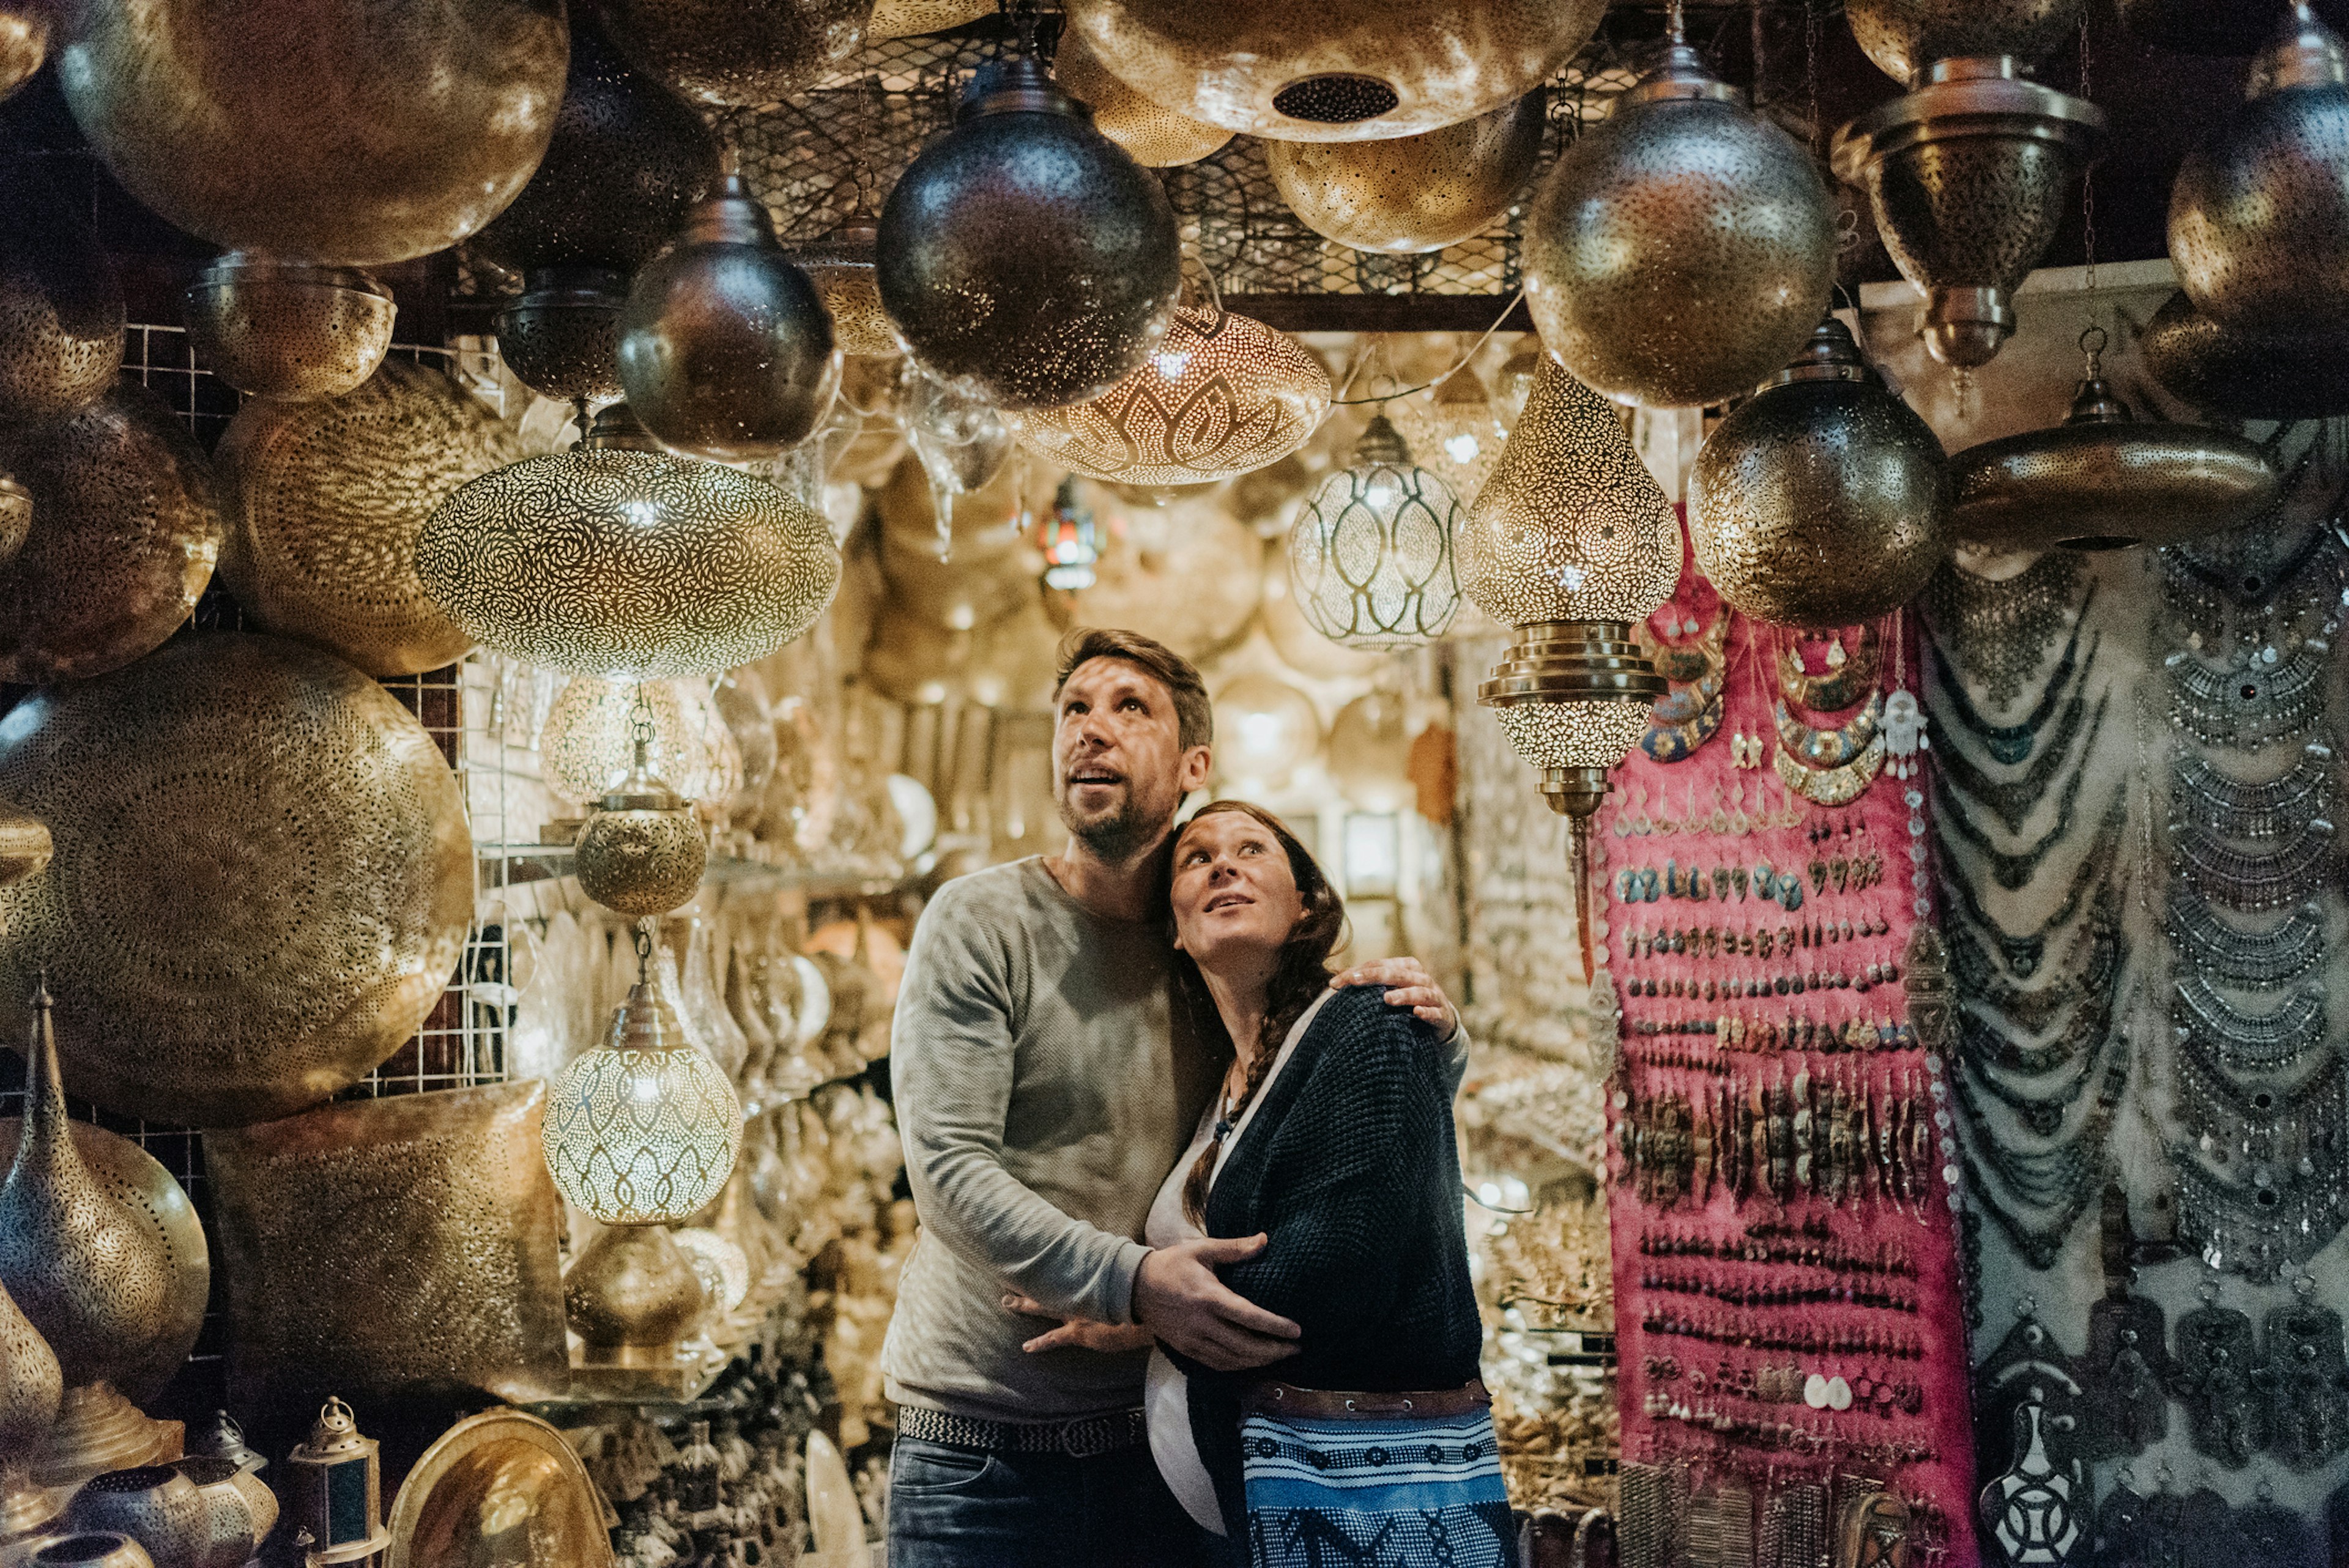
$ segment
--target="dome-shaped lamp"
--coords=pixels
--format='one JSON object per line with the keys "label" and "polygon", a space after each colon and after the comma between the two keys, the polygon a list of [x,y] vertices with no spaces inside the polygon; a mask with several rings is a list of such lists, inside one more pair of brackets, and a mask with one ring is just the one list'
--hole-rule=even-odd
{"label": "dome-shaped lamp", "polygon": [[1532,175],[1539,156],[1547,123],[1546,95],[1537,91],[1484,115],[1414,135],[1369,141],[1268,141],[1265,158],[1277,191],[1299,221],[1319,234],[1355,250],[1396,255],[1434,251],[1489,232]]}
{"label": "dome-shaped lamp", "polygon": [[618,373],[629,404],[655,437],[673,449],[729,462],[771,459],[811,435],[831,409],[841,370],[830,318],[813,284],[784,253],[766,208],[752,196],[738,172],[728,171],[715,194],[694,208],[675,244],[637,272],[619,323]]}
{"label": "dome-shaped lamp", "polygon": [[773,485],[726,467],[665,453],[622,403],[601,412],[589,437],[572,451],[524,459],[469,483],[438,508],[418,543],[417,570],[426,590],[474,640],[531,664],[613,678],[712,675],[757,660],[805,631],[828,605],[839,582],[840,556],[825,520]]}
{"label": "dome-shaped lamp", "polygon": [[1442,479],[1416,463],[1392,422],[1381,414],[1372,418],[1347,466],[1320,481],[1288,534],[1291,579],[1298,606],[1323,637],[1350,647],[1394,651],[1442,637],[1459,610],[1461,591],[1453,540],[1460,503]]}
{"label": "dome-shaped lamp", "polygon": [[2260,444],[2216,428],[2139,421],[2101,377],[2102,330],[2092,326],[2083,340],[2096,339],[2069,417],[2055,428],[1994,439],[1961,451],[1951,461],[1953,532],[1964,542],[1999,551],[2043,550],[2053,544],[2085,552],[2166,544],[2242,527],[2270,511],[2283,493],[2285,477]]}
{"label": "dome-shaped lamp", "polygon": [[665,914],[690,902],[699,888],[708,860],[709,834],[691,805],[653,773],[650,758],[651,726],[647,718],[638,724],[630,773],[597,800],[574,845],[574,866],[585,896],[631,919]]}
{"label": "dome-shaped lamp", "polygon": [[1847,625],[1884,615],[1919,593],[1948,552],[1944,451],[1931,430],[1867,365],[1845,325],[1831,315],[1821,322],[1803,354],[1719,425],[1702,449],[1691,477],[1688,517],[1695,562],[1731,606],[1757,620],[1793,626]]}
{"label": "dome-shaped lamp", "polygon": [[2245,101],[2187,156],[2172,190],[2168,236],[2179,283],[2199,311],[2222,326],[2256,331],[2349,330],[2349,67],[2340,38],[2320,22],[2306,0],[2294,0],[2280,35],[2251,64]]}
{"label": "dome-shaped lamp", "polygon": [[183,296],[183,317],[198,356],[231,387],[256,397],[299,401],[318,400],[351,392],[376,371],[391,342],[397,309],[390,292],[362,271],[231,253],[210,263]]}
{"label": "dome-shaped lamp", "polygon": [[2148,372],[2167,391],[2206,413],[2230,418],[2271,420],[2300,420],[2349,414],[2349,332],[2301,331],[2257,332],[2222,326],[2202,315],[2182,291],[2172,295],[2146,324],[2138,342]]}
{"label": "dome-shaped lamp", "polygon": [[1054,88],[1039,62],[1021,56],[981,67],[958,107],[955,129],[927,147],[893,189],[879,222],[878,279],[883,303],[917,363],[960,391],[1013,412],[1052,407],[1096,397],[1142,366],[1165,330],[1180,287],[1179,238],[1174,212],[1157,181],[1090,124],[1082,108]]}
{"label": "dome-shaped lamp", "polygon": [[1795,355],[1825,308],[1833,282],[1835,204],[1809,154],[1783,131],[1743,106],[1735,90],[1706,73],[1699,56],[1679,39],[1676,6],[1673,36],[1661,63],[1621,96],[1609,119],[1571,143],[1543,183],[1527,221],[1525,242],[1527,304],[1543,345],[1581,382],[1613,398],[1655,406],[1702,405],[1750,390]]}
{"label": "dome-shaped lamp", "polygon": [[1266,466],[1303,446],[1317,429],[1331,401],[1331,384],[1319,359],[1294,338],[1251,318],[1188,304],[1177,307],[1164,335],[1142,366],[1107,392],[1087,402],[1030,413],[1017,420],[1019,443],[1052,462],[1091,478],[1133,485],[1175,486],[1215,481]]}
{"label": "dome-shaped lamp", "polygon": [[1927,296],[1924,339],[1934,358],[1962,368],[1986,364],[2014,330],[2013,292],[2044,252],[2062,219],[2064,193],[2100,139],[2106,116],[2093,104],[2018,78],[2012,55],[1941,59],[1927,66],[1922,85],[1844,126],[1835,138],[1832,163],[1839,179],[1866,190],[1880,236],[1903,276]]}
{"label": "dome-shaped lamp", "polygon": [[1052,77],[1067,94],[1091,109],[1096,128],[1145,168],[1174,167],[1195,162],[1214,153],[1232,139],[1230,129],[1199,121],[1157,103],[1110,73],[1085,45],[1081,35],[1072,30],[1062,33],[1052,63]]}
{"label": "dome-shaped lamp", "polygon": [[1607,771],[1624,758],[1646,731],[1651,706],[1670,686],[1631,640],[1630,625],[1653,613],[1671,593],[1680,575],[1680,537],[1672,508],[1629,439],[1613,407],[1545,356],[1499,464],[1459,531],[1460,573],[1465,595],[1495,620],[1516,628],[1516,639],[1478,690],[1479,703],[1492,708],[1516,751],[1542,773],[1540,789],[1550,808],[1569,817],[1584,973],[1592,971],[1587,877],[1588,821],[1607,793]]}
{"label": "dome-shaped lamp", "polygon": [[763,0],[748,5],[738,0],[607,0],[602,9],[616,42],[636,63],[684,95],[708,104],[749,107],[770,105],[801,92],[829,68],[847,59],[862,46],[874,8],[873,0]]}
{"label": "dome-shaped lamp", "polygon": [[523,384],[542,395],[580,407],[582,430],[586,430],[588,406],[618,398],[622,392],[617,362],[620,315],[628,297],[625,273],[593,266],[552,266],[526,275],[526,291],[498,313],[495,326],[502,360]]}
{"label": "dome-shaped lamp", "polygon": [[1877,67],[1906,88],[1920,79],[1931,62],[1956,57],[2008,57],[2019,67],[2029,67],[2076,32],[2087,0],[1847,0],[1846,14],[1857,41]]}

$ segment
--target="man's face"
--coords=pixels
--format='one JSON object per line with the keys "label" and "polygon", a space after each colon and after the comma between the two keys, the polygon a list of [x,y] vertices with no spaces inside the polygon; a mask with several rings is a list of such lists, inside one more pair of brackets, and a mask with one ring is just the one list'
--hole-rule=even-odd
{"label": "man's face", "polygon": [[1163,684],[1135,665],[1114,657],[1096,657],[1078,665],[1061,689],[1052,750],[1056,797],[1061,817],[1071,832],[1102,860],[1121,861],[1157,841],[1168,830],[1185,795],[1206,781],[1210,760],[1207,747],[1182,748],[1174,696]]}

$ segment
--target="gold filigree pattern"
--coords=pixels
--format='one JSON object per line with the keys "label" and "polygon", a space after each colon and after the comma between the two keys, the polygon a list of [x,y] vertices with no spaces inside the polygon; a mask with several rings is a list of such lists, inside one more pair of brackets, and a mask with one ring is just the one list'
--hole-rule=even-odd
{"label": "gold filigree pattern", "polygon": [[688,1041],[682,1024],[655,985],[639,981],[614,1021],[611,1041],[574,1059],[554,1081],[541,1136],[544,1160],[563,1194],[607,1226],[671,1223],[691,1217],[716,1197],[733,1171],[741,1139],[741,1114],[733,1088],[713,1059]]}

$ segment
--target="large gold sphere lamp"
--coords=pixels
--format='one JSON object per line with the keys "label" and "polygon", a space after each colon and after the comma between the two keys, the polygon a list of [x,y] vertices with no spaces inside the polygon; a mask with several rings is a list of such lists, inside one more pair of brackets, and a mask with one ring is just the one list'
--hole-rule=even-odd
{"label": "large gold sphere lamp", "polygon": [[1198,120],[1275,140],[1374,140],[1435,129],[1488,113],[1539,87],[1590,39],[1605,10],[1604,0],[1454,0],[1436,5],[1415,0],[1250,0],[1247,4],[1213,5],[1193,0],[1071,0],[1068,25],[1108,70],[1149,98]]}
{"label": "large gold sphere lamp", "polygon": [[651,759],[653,730],[648,706],[636,722],[633,759],[628,774],[598,799],[574,845],[574,867],[585,894],[599,903],[633,919],[668,913],[690,902],[698,890],[708,861],[709,834],[690,803],[655,774]]}
{"label": "large gold sphere lamp", "polygon": [[562,99],[570,38],[564,8],[537,0],[436,0],[387,6],[346,0],[286,0],[222,6],[202,0],[152,0],[152,4],[69,6],[58,44],[58,78],[74,118],[99,157],[134,197],[173,223],[229,250],[357,269],[388,264],[440,251],[475,232],[515,199],[545,153]]}
{"label": "large gold sphere lamp", "polygon": [[1333,472],[1318,486],[1289,532],[1291,585],[1300,610],[1321,635],[1344,646],[1389,652],[1430,642],[1444,635],[1460,609],[1461,591],[1453,542],[1460,502],[1442,479],[1416,463],[1392,422],[1382,413],[1372,418],[1346,468]]}
{"label": "large gold sphere lamp", "polygon": [[551,1085],[542,1136],[549,1170],[564,1197],[608,1228],[577,1258],[565,1279],[566,1314],[595,1360],[617,1366],[657,1366],[675,1360],[676,1346],[707,1307],[698,1273],[664,1227],[688,1219],[719,1195],[732,1172],[742,1138],[740,1104],[719,1065],[688,1040],[683,1024],[649,975],[650,934],[640,925],[636,935],[639,977],[616,1016],[608,1042],[573,1059]]}
{"label": "large gold sphere lamp", "polygon": [[863,45],[873,12],[874,0],[603,0],[600,9],[616,42],[639,66],[690,98],[714,105],[753,107],[775,103],[809,87],[827,69],[851,57]]}
{"label": "large gold sphere lamp", "polygon": [[1232,139],[1230,129],[1197,120],[1159,104],[1111,73],[1085,45],[1081,35],[1072,30],[1061,36],[1052,63],[1052,77],[1068,95],[1090,108],[1096,128],[1145,168],[1174,167],[1198,161],[1219,150]]}
{"label": "large gold sphere lamp", "polygon": [[1318,428],[1331,402],[1331,384],[1319,360],[1297,339],[1251,318],[1224,312],[1219,304],[1177,306],[1164,338],[1141,366],[1102,396],[1082,403],[1030,412],[1015,421],[1019,443],[1047,459],[1089,478],[1133,485],[1169,486],[1207,483],[1267,466],[1303,446]]}
{"label": "large gold sphere lamp", "polygon": [[1947,478],[1943,450],[1933,432],[1867,365],[1845,324],[1831,315],[1822,320],[1802,355],[1721,423],[1703,445],[1691,477],[1688,521],[1696,564],[1733,607],[1761,621],[1794,626],[1847,625],[1885,615],[1917,594],[1947,554]]}
{"label": "large gold sphere lamp", "polygon": [[1879,68],[1907,88],[1919,82],[1933,61],[1961,57],[2008,57],[2019,67],[2029,67],[2076,32],[2087,0],[1847,0],[1846,13],[1857,42]]}
{"label": "large gold sphere lamp", "polygon": [[2222,429],[2156,421],[2141,422],[2101,377],[2102,328],[2092,327],[2082,335],[2089,364],[2068,418],[2056,428],[1998,438],[1959,452],[1951,460],[1952,528],[1962,542],[2002,551],[2042,550],[2053,544],[2085,552],[2165,544],[2240,528],[2270,512],[2283,493],[2285,476],[2261,445]]}
{"label": "large gold sphere lamp", "polygon": [[2349,332],[2287,330],[2270,332],[2225,327],[2203,315],[2182,291],[2173,294],[2145,325],[2139,338],[2140,352],[2149,372],[2167,391],[2206,413],[2224,418],[2271,420],[2300,420],[2349,414]]}
{"label": "large gold sphere lamp", "polygon": [[1735,90],[1707,73],[1698,55],[1680,40],[1678,6],[1663,61],[1619,98],[1610,118],[1575,140],[1545,180],[1527,221],[1524,247],[1527,304],[1544,346],[1581,382],[1611,398],[1653,406],[1702,406],[1752,389],[1796,353],[1826,305],[1833,281],[1837,212],[1829,191],[1809,154],[1784,132],[1744,107]]}
{"label": "large gold sphere lamp", "polygon": [[436,509],[418,544],[417,570],[426,591],[476,641],[530,663],[611,679],[712,674],[756,661],[808,629],[829,603],[839,582],[841,557],[824,519],[773,485],[733,469],[666,453],[622,403],[602,410],[586,439],[569,452],[524,459],[469,483]]}
{"label": "large gold sphere lamp", "polygon": [[982,65],[965,93],[952,130],[928,146],[892,190],[878,225],[877,278],[884,304],[917,364],[955,390],[1011,412],[1053,407],[1095,398],[1143,365],[1164,334],[1180,290],[1181,258],[1175,216],[1157,181],[1091,124],[1083,108],[1054,88],[1040,63],[1024,55]]}
{"label": "large gold sphere lamp", "polygon": [[258,397],[308,401],[341,396],[363,383],[381,363],[392,339],[396,308],[390,291],[363,271],[232,253],[210,263],[183,295],[183,318],[199,357],[230,386]]}
{"label": "large gold sphere lamp", "polygon": [[830,413],[842,366],[828,314],[813,284],[782,251],[767,210],[730,168],[714,195],[695,206],[675,244],[637,272],[619,323],[618,374],[629,405],[657,438],[673,449],[726,462],[770,459],[806,439]]}
{"label": "large gold sphere lamp", "polygon": [[1515,640],[1477,691],[1520,756],[1539,770],[1546,803],[1569,819],[1584,974],[1593,970],[1587,872],[1588,823],[1608,791],[1608,770],[1623,759],[1646,732],[1651,706],[1670,686],[1631,639],[1631,624],[1650,615],[1672,593],[1681,566],[1680,530],[1671,504],[1628,438],[1616,410],[1545,356],[1497,469],[1466,515],[1457,539],[1463,590],[1491,618],[1515,628]]}
{"label": "large gold sphere lamp", "polygon": [[2182,288],[2204,315],[2224,327],[2268,332],[2349,329],[2349,69],[2341,39],[2320,21],[2306,0],[2295,0],[2278,36],[2251,64],[2245,101],[2186,157],[2172,191],[2168,219],[2169,249]]}
{"label": "large gold sphere lamp", "polygon": [[1545,95],[1536,91],[1484,115],[1413,135],[1366,141],[1270,141],[1266,144],[1267,161],[1275,187],[1298,219],[1319,234],[1358,251],[1395,254],[1429,253],[1488,232],[1531,177],[1539,156],[1547,123]]}

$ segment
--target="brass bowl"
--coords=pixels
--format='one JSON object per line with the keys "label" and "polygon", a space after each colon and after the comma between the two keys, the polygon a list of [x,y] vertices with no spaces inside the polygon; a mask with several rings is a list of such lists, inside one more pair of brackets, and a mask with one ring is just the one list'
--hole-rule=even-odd
{"label": "brass bowl", "polygon": [[121,666],[155,648],[185,621],[212,573],[224,530],[212,467],[169,408],[145,387],[126,381],[78,413],[52,420],[0,422],[0,464],[33,495],[35,522],[22,548],[0,567],[0,681],[26,683],[87,678]]}
{"label": "brass bowl", "polygon": [[212,262],[184,295],[183,316],[197,354],[229,386],[259,397],[305,401],[337,397],[361,385],[382,361],[392,339],[397,307],[389,292],[363,272],[231,253]]}
{"label": "brass bowl", "polygon": [[5,98],[36,74],[47,57],[51,28],[44,0],[0,0],[0,99]]}
{"label": "brass bowl", "polygon": [[763,0],[748,5],[737,0],[605,0],[602,14],[616,43],[639,66],[689,98],[712,104],[749,107],[773,103],[801,91],[862,47],[874,0]]}
{"label": "brass bowl", "polygon": [[1435,5],[1418,0],[1261,0],[1219,5],[1193,0],[1071,0],[1067,23],[1107,69],[1148,98],[1198,120],[1253,135],[1284,140],[1368,140],[1426,131],[1483,115],[1535,89],[1588,41],[1605,11],[1604,0],[1456,0]]}
{"label": "brass bowl", "polygon": [[407,1475],[389,1510],[386,1568],[454,1568],[457,1564],[495,1563],[512,1568],[612,1568],[612,1552],[595,1486],[578,1458],[554,1427],[515,1409],[494,1409],[460,1421],[438,1439]]}
{"label": "brass bowl", "polygon": [[496,316],[496,330],[502,361],[524,385],[543,395],[564,402],[600,402],[622,396],[617,360],[620,314],[626,297],[626,279],[619,273],[600,269],[551,269],[532,278],[531,288]]}
{"label": "brass bowl", "polygon": [[276,0],[222,7],[202,0],[151,0],[147,5],[77,6],[60,40],[58,77],[75,120],[104,162],[136,199],[171,222],[228,249],[354,268],[385,265],[444,249],[476,231],[514,200],[544,155],[562,98],[569,49],[564,7],[548,0],[432,0],[387,6],[346,0]]}
{"label": "brass bowl", "polygon": [[35,509],[31,491],[10,476],[0,471],[0,567],[5,567],[19,552],[28,537],[34,518]]}
{"label": "brass bowl", "polygon": [[2183,292],[2173,294],[2147,323],[2140,338],[2140,351],[2150,373],[2166,390],[2206,413],[2234,418],[2288,420],[2323,418],[2349,413],[2349,335],[2321,332],[2249,332],[2220,326],[2199,313]]}
{"label": "brass bowl", "polygon": [[0,418],[47,418],[78,411],[102,397],[116,384],[125,348],[125,306],[119,283],[85,214],[61,197],[30,158],[0,156],[0,208],[11,215],[0,228]]}
{"label": "brass bowl", "polygon": [[1157,103],[1119,79],[1098,61],[1078,32],[1069,31],[1061,38],[1052,63],[1052,76],[1062,90],[1092,109],[1094,126],[1144,167],[1174,167],[1195,162],[1216,151],[1232,139],[1230,129],[1195,119]]}
{"label": "brass bowl", "polygon": [[441,370],[392,360],[356,390],[323,402],[295,404],[255,400],[237,413],[216,452],[230,499],[231,521],[220,570],[239,604],[266,629],[324,647],[378,677],[415,674],[453,663],[473,644],[426,594],[415,571],[416,541],[437,504],[467,482],[524,455],[515,433]]}
{"label": "brass bowl", "polygon": [[1956,57],[2010,57],[2021,67],[2035,63],[2076,32],[2087,0],[1847,0],[1846,13],[1858,44],[1878,68],[1907,87],[1933,61]]}
{"label": "brass bowl", "polygon": [[1415,135],[1363,142],[1272,141],[1266,144],[1267,161],[1275,186],[1296,216],[1317,233],[1356,250],[1385,253],[1414,253],[1436,250],[1489,232],[1533,173],[1547,126],[1545,96],[1537,91],[1480,117]]}
{"label": "brass bowl", "polygon": [[473,861],[460,786],[434,738],[384,687],[333,656],[276,638],[226,633],[183,636],[127,670],[38,692],[16,707],[0,747],[0,793],[48,823],[57,854],[47,872],[0,892],[0,1033],[22,1028],[36,969],[46,961],[68,1088],[112,1109],[180,1126],[226,1126],[285,1115],[345,1088],[408,1040],[439,1001],[460,954],[472,911]]}

